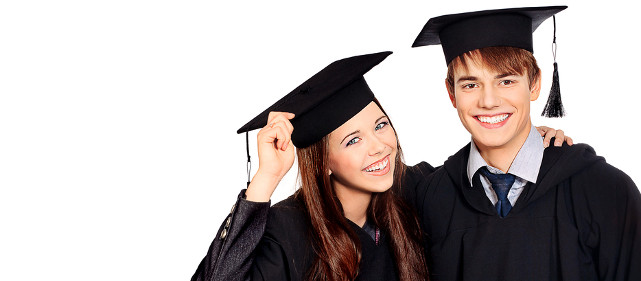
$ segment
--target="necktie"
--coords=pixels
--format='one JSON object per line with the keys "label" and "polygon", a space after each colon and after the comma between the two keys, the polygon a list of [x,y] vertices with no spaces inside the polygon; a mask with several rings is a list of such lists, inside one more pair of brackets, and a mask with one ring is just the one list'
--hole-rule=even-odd
{"label": "necktie", "polygon": [[494,174],[489,171],[486,167],[482,167],[479,171],[489,180],[493,188],[497,195],[499,201],[497,203],[495,207],[500,217],[503,218],[508,214],[512,207],[512,206],[507,198],[508,193],[515,180],[515,176],[510,174]]}

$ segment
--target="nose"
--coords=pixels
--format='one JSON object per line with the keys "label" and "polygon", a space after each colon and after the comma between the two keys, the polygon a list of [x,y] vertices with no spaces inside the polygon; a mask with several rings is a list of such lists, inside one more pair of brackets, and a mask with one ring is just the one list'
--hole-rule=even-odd
{"label": "nose", "polygon": [[484,108],[492,108],[497,107],[501,105],[501,99],[496,90],[490,87],[484,87],[481,92],[479,100],[479,107]]}
{"label": "nose", "polygon": [[378,136],[374,135],[371,139],[369,150],[369,155],[372,156],[378,155],[383,153],[385,150],[386,145]]}

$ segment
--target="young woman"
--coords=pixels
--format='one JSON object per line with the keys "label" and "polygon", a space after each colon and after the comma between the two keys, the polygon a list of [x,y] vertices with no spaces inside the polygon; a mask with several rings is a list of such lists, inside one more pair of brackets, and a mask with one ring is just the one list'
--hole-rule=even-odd
{"label": "young woman", "polygon": [[[417,180],[433,171],[430,165],[407,167],[402,163],[402,154],[395,131],[389,119],[362,77],[368,71],[392,53],[386,52],[348,58],[332,63],[240,129],[239,133],[263,127],[258,134],[259,169],[245,192],[241,192],[239,199],[191,280],[428,280],[419,224],[413,213],[400,198],[401,188],[415,185]],[[293,146],[297,146],[300,188],[293,196],[269,208],[269,199],[279,182],[292,165],[294,158]]]}

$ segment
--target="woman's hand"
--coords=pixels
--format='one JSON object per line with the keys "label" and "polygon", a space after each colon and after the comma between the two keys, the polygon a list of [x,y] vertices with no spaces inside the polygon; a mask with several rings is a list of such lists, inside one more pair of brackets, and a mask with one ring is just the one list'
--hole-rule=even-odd
{"label": "woman's hand", "polygon": [[573,141],[571,137],[565,136],[563,131],[561,130],[555,130],[555,129],[544,126],[535,127],[544,138],[543,143],[545,148],[549,147],[551,138],[555,138],[554,146],[561,147],[564,141],[569,145],[573,145]]}
{"label": "woman's hand", "polygon": [[268,119],[267,125],[260,130],[257,135],[259,163],[259,167],[250,184],[245,194],[248,201],[265,202],[269,201],[279,182],[289,170],[292,166],[295,158],[294,147],[291,141],[291,135],[293,131],[293,126],[289,120],[294,118],[294,114],[283,112],[270,112]]}

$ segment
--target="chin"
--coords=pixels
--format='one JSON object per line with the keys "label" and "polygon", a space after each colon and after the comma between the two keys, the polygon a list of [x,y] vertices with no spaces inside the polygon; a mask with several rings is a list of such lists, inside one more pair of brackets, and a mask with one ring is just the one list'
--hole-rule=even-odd
{"label": "chin", "polygon": [[393,183],[393,176],[392,179],[387,179],[372,185],[372,189],[371,192],[377,192],[379,193],[384,192],[388,190],[392,187]]}
{"label": "chin", "polygon": [[472,137],[474,140],[477,146],[480,145],[488,147],[500,147],[504,145],[509,141],[505,138],[506,134],[500,134],[496,132],[482,132],[477,131],[475,132],[471,132]]}
{"label": "chin", "polygon": [[475,142],[477,146],[481,145],[485,147],[495,148],[504,146],[507,143],[503,140],[500,140],[484,138],[474,138]]}

